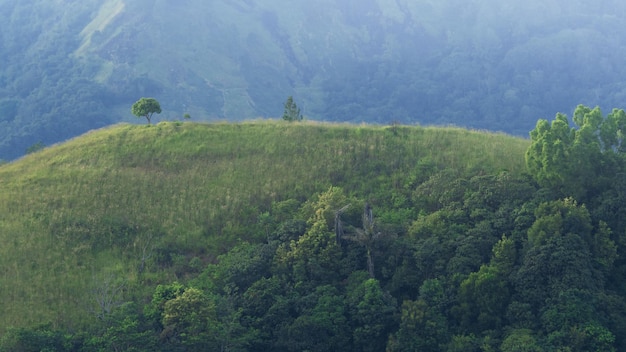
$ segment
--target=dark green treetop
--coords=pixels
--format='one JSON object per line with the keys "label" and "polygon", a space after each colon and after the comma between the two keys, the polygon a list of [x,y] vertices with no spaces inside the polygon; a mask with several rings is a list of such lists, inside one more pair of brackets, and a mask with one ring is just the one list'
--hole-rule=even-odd
{"label": "dark green treetop", "polygon": [[572,127],[566,115],[559,113],[551,123],[546,120],[539,120],[535,128],[530,134],[532,143],[526,154],[526,162],[528,169],[541,186],[549,187],[557,191],[560,196],[572,196],[579,200],[584,200],[586,195],[593,194],[598,194],[605,189],[610,181],[606,178],[620,171],[618,162],[625,149],[623,143],[624,130],[626,129],[626,114],[623,110],[615,109],[607,116],[603,116],[599,108],[592,109],[580,104],[574,112],[573,120],[576,127]]}
{"label": "dark green treetop", "polygon": [[159,103],[156,99],[152,98],[147,98],[143,97],[133,104],[131,110],[132,114],[138,117],[145,117],[150,125],[151,122],[151,118],[154,113],[160,114],[162,110]]}
{"label": "dark green treetop", "polygon": [[282,118],[287,121],[299,121],[303,120],[303,117],[300,110],[294,101],[292,96],[289,96],[284,104],[284,112]]}

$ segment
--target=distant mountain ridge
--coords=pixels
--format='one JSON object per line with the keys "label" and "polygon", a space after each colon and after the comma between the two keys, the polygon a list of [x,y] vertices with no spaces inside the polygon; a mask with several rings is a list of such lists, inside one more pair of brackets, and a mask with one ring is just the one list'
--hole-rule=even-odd
{"label": "distant mountain ridge", "polygon": [[591,5],[583,1],[529,1],[468,3],[460,1],[395,0],[295,1],[287,3],[271,0],[212,1],[188,0],[174,2],[157,0],[57,1],[30,0],[18,2],[0,0],[0,57],[4,64],[0,71],[0,158],[10,160],[23,154],[27,147],[38,142],[51,144],[111,123],[136,121],[129,111],[131,104],[142,96],[153,96],[163,104],[162,120],[175,120],[188,113],[196,120],[235,120],[280,116],[285,99],[292,95],[308,119],[332,121],[452,125],[506,132],[525,137],[538,118],[553,116],[558,111],[569,113],[578,103],[610,109],[621,105],[626,91],[621,79],[626,73],[621,61],[626,51],[626,29],[615,24],[626,5],[614,0]]}

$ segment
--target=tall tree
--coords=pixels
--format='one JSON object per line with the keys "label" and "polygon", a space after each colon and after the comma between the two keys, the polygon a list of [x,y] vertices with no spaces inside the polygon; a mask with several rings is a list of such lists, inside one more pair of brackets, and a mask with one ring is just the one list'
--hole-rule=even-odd
{"label": "tall tree", "polygon": [[216,338],[218,331],[217,312],[215,303],[206,296],[203,292],[198,289],[192,288],[186,288],[181,294],[174,298],[165,302],[163,307],[162,322],[164,328],[161,334],[162,342],[176,346],[180,344],[193,350],[210,350],[220,345]]}
{"label": "tall tree", "polygon": [[367,267],[370,278],[375,278],[374,266],[374,262],[372,254],[373,247],[375,243],[381,235],[381,233],[375,230],[372,207],[366,202],[362,219],[362,229],[356,229],[356,234],[345,237],[356,242],[364,247],[365,247],[367,259]]}
{"label": "tall tree", "polygon": [[560,196],[571,196],[580,201],[586,201],[590,197],[597,195],[611,186],[613,175],[620,171],[618,156],[625,149],[622,144],[626,122],[626,113],[622,110],[615,110],[604,118],[599,108],[592,109],[579,104],[574,113],[573,120],[576,127],[571,127],[567,116],[561,113],[557,114],[555,120],[550,123],[546,120],[539,120],[535,129],[530,132],[532,143],[526,153],[526,163],[528,169],[539,184],[544,187],[550,188]]}
{"label": "tall tree", "polygon": [[282,118],[287,121],[299,121],[303,120],[300,109],[294,101],[293,97],[289,96],[284,104],[284,112]]}
{"label": "tall tree", "polygon": [[489,265],[482,265],[478,271],[470,274],[460,285],[458,297],[459,304],[455,311],[459,317],[459,321],[466,331],[477,333],[492,329],[500,329],[502,325],[502,318],[509,302],[510,294],[508,279],[515,263],[515,243],[504,235],[501,240],[495,244],[492,250],[493,255]]}
{"label": "tall tree", "polygon": [[388,335],[396,323],[394,320],[394,314],[396,310],[396,300],[387,293],[383,291],[378,280],[372,278],[368,278],[353,288],[348,290],[348,300],[351,319],[350,320],[353,325],[352,332],[353,342],[358,351],[380,351],[384,350]]}

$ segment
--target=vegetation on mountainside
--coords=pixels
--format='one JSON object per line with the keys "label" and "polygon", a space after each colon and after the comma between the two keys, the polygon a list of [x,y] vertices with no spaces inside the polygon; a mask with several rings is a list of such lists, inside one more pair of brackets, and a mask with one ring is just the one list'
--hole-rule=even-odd
{"label": "vegetation on mountainside", "polygon": [[4,244],[0,251],[0,265],[5,269],[0,287],[0,295],[13,303],[2,313],[3,326],[26,326],[40,322],[50,322],[55,326],[79,326],[89,322],[95,302],[91,292],[107,279],[125,283],[125,298],[131,300],[144,297],[154,284],[193,276],[207,263],[239,241],[261,241],[274,229],[273,223],[259,222],[276,204],[293,199],[295,209],[306,199],[333,186],[341,186],[347,193],[369,198],[382,208],[402,207],[407,218],[393,220],[401,223],[409,221],[409,204],[413,188],[434,172],[450,166],[464,174],[494,173],[504,169],[518,175],[523,168],[523,152],[529,142],[502,135],[481,133],[463,130],[396,126],[392,127],[254,122],[239,124],[160,123],[152,126],[120,125],[97,131],[59,145],[52,146],[0,167],[0,235]]}
{"label": "vegetation on mountainside", "polygon": [[557,111],[568,113],[578,102],[606,107],[619,106],[626,96],[624,57],[626,53],[626,27],[613,25],[626,10],[624,1],[604,0],[601,6],[590,1],[536,0],[514,0],[505,2],[382,0],[305,1],[251,0],[187,0],[183,3],[163,1],[82,0],[58,6],[48,0],[0,0],[0,159],[13,160],[38,141],[50,145],[96,128],[134,119],[127,109],[139,96],[154,96],[165,108],[161,117],[170,120],[186,112],[202,120],[238,120],[258,116],[279,118],[285,95],[294,95],[309,119],[352,122],[454,125],[526,136],[538,117],[550,116]]}
{"label": "vegetation on mountainside", "polygon": [[[39,313],[28,321],[16,315],[17,327],[6,330],[0,343],[0,350],[30,349],[83,350],[331,351],[520,351],[614,351],[626,349],[626,306],[625,302],[626,234],[623,176],[626,164],[621,150],[622,110],[603,116],[600,110],[580,106],[576,111],[574,129],[560,113],[553,122],[539,121],[530,141],[456,129],[292,124],[272,122],[205,125],[166,122],[153,126],[116,126],[28,156],[19,162],[2,166],[2,200],[2,233],[13,233],[0,257],[6,270],[1,294]],[[47,256],[18,258],[24,248]],[[90,273],[93,285],[90,291],[79,283]],[[85,294],[68,300],[69,289]],[[593,165],[603,165],[602,174],[593,174]]]}

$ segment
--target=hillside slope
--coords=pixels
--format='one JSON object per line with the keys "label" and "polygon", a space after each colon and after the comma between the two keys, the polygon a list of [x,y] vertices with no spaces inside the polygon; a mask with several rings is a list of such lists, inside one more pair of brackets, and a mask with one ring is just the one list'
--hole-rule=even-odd
{"label": "hillside slope", "polygon": [[504,135],[449,128],[383,127],[305,123],[299,124],[265,121],[233,124],[162,123],[146,126],[121,124],[92,132],[0,166],[0,246],[0,326],[28,326],[49,322],[56,326],[80,326],[94,319],[94,312],[106,308],[107,300],[122,291],[128,299],[147,297],[157,283],[182,280],[201,263],[212,262],[217,255],[241,240],[259,241],[260,215],[270,210],[272,204],[289,199],[305,200],[313,194],[337,185],[351,194],[383,206],[407,206],[397,199],[409,199],[415,188],[440,170],[451,169],[462,175],[476,175],[504,171],[521,174],[529,141]]}

